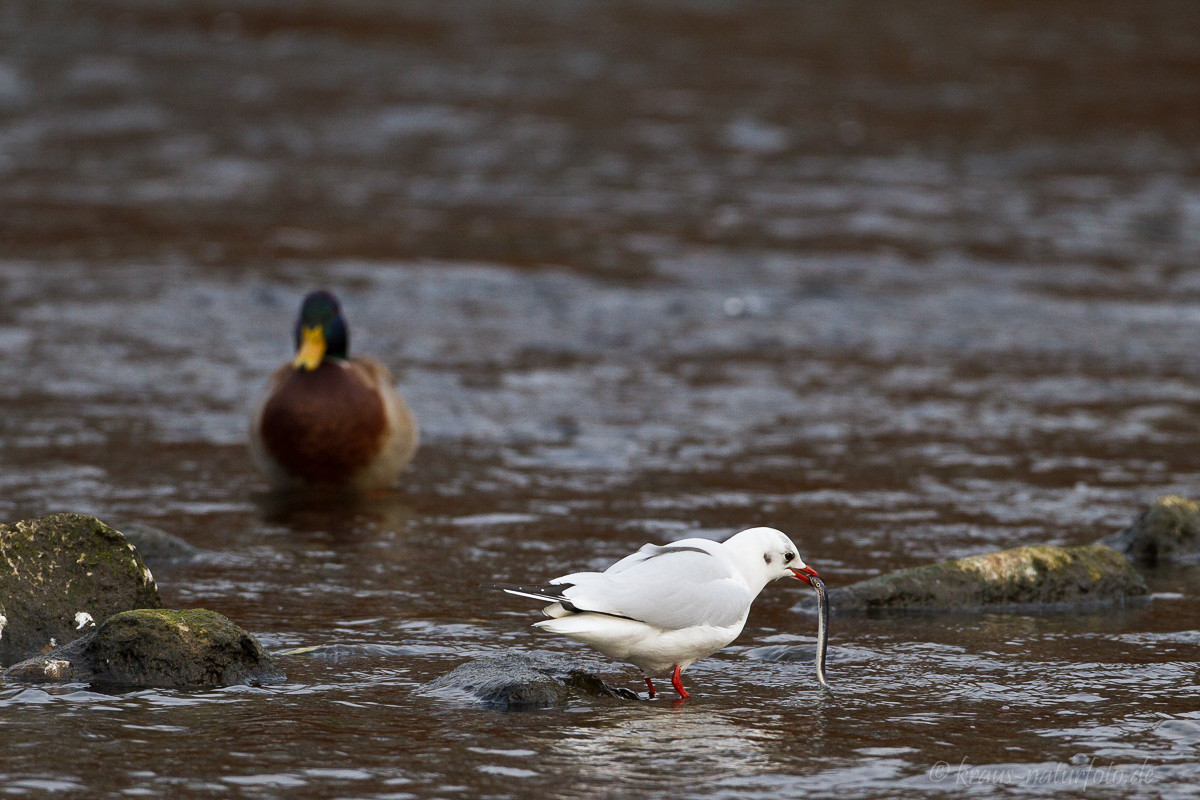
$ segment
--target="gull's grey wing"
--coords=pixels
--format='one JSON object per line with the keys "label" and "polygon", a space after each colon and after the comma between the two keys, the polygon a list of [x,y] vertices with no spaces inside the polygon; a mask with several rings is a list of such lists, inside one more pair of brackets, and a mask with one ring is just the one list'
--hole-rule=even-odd
{"label": "gull's grey wing", "polygon": [[662,551],[666,546],[647,543],[633,553],[616,562],[604,571],[611,574],[623,571],[633,565],[652,557]]}
{"label": "gull's grey wing", "polygon": [[717,543],[704,539],[690,538],[666,545],[646,544],[633,553],[610,565],[603,573],[591,572],[572,573],[552,579],[547,583],[551,585],[564,584],[576,584],[582,581],[593,580],[600,574],[612,576],[657,556],[687,550],[710,553]]}
{"label": "gull's grey wing", "polygon": [[692,550],[700,552],[711,553],[717,543],[711,540],[695,538],[688,538],[667,545],[645,544],[635,552],[616,562],[606,569],[605,573],[610,575],[624,571],[637,564],[641,563],[657,556],[685,550]]}
{"label": "gull's grey wing", "polygon": [[606,573],[577,573],[558,580],[576,583],[562,592],[575,609],[626,617],[665,629],[676,629],[704,624],[721,627],[735,624],[745,616],[753,599],[749,590],[725,561],[698,547],[672,545],[664,546],[648,545],[633,555],[642,557],[618,570],[611,568]]}

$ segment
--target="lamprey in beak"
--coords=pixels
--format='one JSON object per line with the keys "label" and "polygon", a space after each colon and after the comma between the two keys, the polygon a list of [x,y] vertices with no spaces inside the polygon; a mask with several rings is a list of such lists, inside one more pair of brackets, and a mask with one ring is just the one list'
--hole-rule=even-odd
{"label": "lamprey in beak", "polygon": [[828,640],[828,603],[826,590],[823,581],[813,572],[808,581],[816,591],[818,598],[818,640],[815,660],[818,680],[824,687],[829,688],[825,675],[825,664]]}

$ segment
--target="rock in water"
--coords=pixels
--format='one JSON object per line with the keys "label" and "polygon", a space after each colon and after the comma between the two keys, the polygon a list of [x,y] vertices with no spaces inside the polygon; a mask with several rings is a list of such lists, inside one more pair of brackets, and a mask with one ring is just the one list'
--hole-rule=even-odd
{"label": "rock in water", "polygon": [[0,645],[0,667],[71,641],[89,630],[85,620],[101,621],[122,610],[162,607],[155,581],[134,547],[120,533],[94,517],[70,512],[0,526]]}
{"label": "rock in water", "polygon": [[143,609],[119,613],[109,618],[92,632],[51,652],[16,664],[3,673],[6,680],[33,682],[78,682],[110,687],[168,688],[200,688],[242,684],[265,684],[282,682],[285,677],[259,643],[248,633],[222,615],[204,609],[182,610]]}
{"label": "rock in water", "polygon": [[[1119,553],[1100,544],[1074,547],[1040,546],[1019,547],[894,572],[828,591],[829,607],[836,612],[857,612],[888,609],[972,610],[1053,605],[1118,603],[1127,599],[1145,596],[1149,592],[1143,579]],[[815,610],[815,598],[807,598],[798,605],[803,610]]]}
{"label": "rock in water", "polygon": [[1138,564],[1153,566],[1162,563],[1194,563],[1200,560],[1200,504],[1178,496],[1162,496],[1139,514],[1129,527],[1098,542],[1112,548]]}
{"label": "rock in water", "polygon": [[200,554],[199,550],[181,538],[156,527],[140,522],[130,522],[121,525],[119,529],[122,534],[136,549],[145,562],[156,565],[194,561]]}
{"label": "rock in water", "polygon": [[422,687],[421,694],[459,699],[501,710],[531,710],[565,705],[572,694],[637,699],[637,695],[631,691],[611,688],[597,676],[578,667],[573,661],[545,654],[531,655],[507,652],[505,655],[484,657],[465,663]]}

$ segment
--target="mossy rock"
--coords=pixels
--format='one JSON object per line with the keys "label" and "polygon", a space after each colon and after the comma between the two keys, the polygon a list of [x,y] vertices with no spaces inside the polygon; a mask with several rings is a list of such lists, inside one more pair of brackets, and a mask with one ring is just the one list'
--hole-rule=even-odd
{"label": "mossy rock", "polygon": [[610,687],[596,675],[579,668],[576,662],[546,654],[507,653],[499,656],[482,657],[466,663],[426,684],[419,692],[427,695],[465,702],[499,710],[529,710],[564,706],[575,695],[613,698],[636,699],[637,695],[629,690]]}
{"label": "mossy rock", "polygon": [[26,682],[59,682],[86,683],[105,687],[202,688],[241,684],[265,684],[282,682],[285,677],[259,643],[250,634],[220,614],[205,609],[187,610],[141,609],[113,615],[92,632],[49,653],[16,664],[3,673],[6,680]]}
{"label": "mossy rock", "polygon": [[1098,542],[1112,548],[1138,564],[1152,566],[1162,563],[1195,563],[1200,560],[1200,505],[1193,501],[1179,496],[1163,496],[1141,512],[1127,528]]}
{"label": "mossy rock", "polygon": [[118,612],[138,608],[161,608],[156,582],[135,548],[117,531],[95,518],[84,514],[65,513],[0,525],[0,667],[71,641],[87,631],[86,620],[99,622]]}
{"label": "mossy rock", "polygon": [[[1111,604],[1145,596],[1149,592],[1143,579],[1118,552],[1100,545],[1064,547],[1046,546],[1020,547],[893,572],[829,591],[828,595],[831,612],[860,612],[891,609],[972,610]],[[799,607],[815,610],[815,598],[806,598]]]}

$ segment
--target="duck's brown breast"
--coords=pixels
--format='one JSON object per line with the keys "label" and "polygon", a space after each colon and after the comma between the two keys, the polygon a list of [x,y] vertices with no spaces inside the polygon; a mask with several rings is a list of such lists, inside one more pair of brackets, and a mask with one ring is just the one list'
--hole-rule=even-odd
{"label": "duck's brown breast", "polygon": [[325,362],[313,371],[290,370],[263,407],[260,430],[263,445],[284,470],[295,477],[311,483],[338,484],[347,481],[357,471],[369,465],[379,452],[385,438],[387,423],[385,409],[376,389],[368,384],[352,369],[337,363]]}

